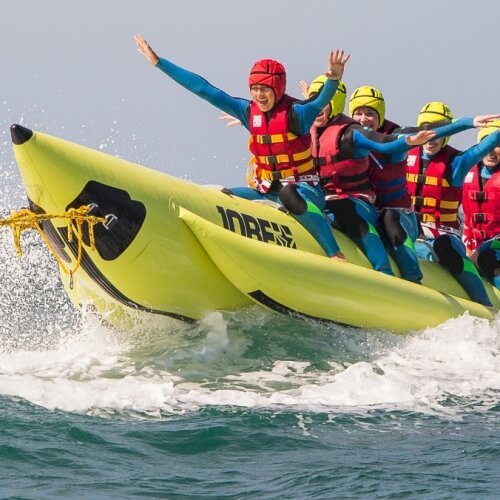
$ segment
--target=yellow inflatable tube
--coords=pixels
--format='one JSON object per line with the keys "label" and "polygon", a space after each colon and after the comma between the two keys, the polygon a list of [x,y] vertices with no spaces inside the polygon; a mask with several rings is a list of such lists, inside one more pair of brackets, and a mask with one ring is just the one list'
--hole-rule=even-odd
{"label": "yellow inflatable tube", "polygon": [[[337,232],[336,237],[350,264],[336,264],[323,257],[322,249],[307,231],[291,217],[271,206],[237,198],[49,135],[15,125],[11,129],[15,156],[32,210],[39,213],[58,213],[84,205],[91,205],[93,214],[104,217],[110,222],[95,228],[96,250],[91,252],[88,236],[84,238],[82,263],[74,275],[72,288],[66,287],[71,298],[77,304],[89,304],[117,325],[123,315],[131,311],[193,321],[214,310],[236,310],[258,302],[268,307],[273,303],[262,299],[265,295],[284,307],[272,307],[289,314],[301,314],[351,325],[404,331],[436,324],[467,310],[476,315],[491,318],[494,311],[470,302],[464,291],[449,273],[435,263],[422,262],[424,287],[374,272],[365,257],[352,241]],[[71,266],[76,260],[76,245],[66,240],[65,221],[44,222],[44,230],[62,260]],[[489,297],[496,308],[500,307],[500,295],[488,284]],[[321,307],[303,306],[305,295],[311,303],[324,303]],[[255,290],[262,290],[261,300],[256,300]],[[416,321],[416,315],[429,318]],[[252,258],[254,250],[260,257]],[[247,277],[239,270],[242,266]]]}

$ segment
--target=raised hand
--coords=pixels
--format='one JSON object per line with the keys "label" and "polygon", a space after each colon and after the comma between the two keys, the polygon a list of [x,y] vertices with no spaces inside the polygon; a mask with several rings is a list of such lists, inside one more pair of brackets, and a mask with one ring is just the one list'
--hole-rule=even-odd
{"label": "raised hand", "polygon": [[308,98],[308,84],[305,80],[301,80],[299,83],[299,89],[302,96],[306,99]]}
{"label": "raised hand", "polygon": [[436,135],[436,132],[433,130],[421,130],[415,134],[409,135],[405,138],[405,142],[410,146],[413,147],[422,145],[433,139]]}
{"label": "raised hand", "polygon": [[473,126],[477,128],[485,127],[495,125],[490,123],[490,122],[499,118],[500,118],[500,114],[491,114],[489,115],[479,115],[474,117],[473,120]]}
{"label": "raised hand", "polygon": [[227,120],[228,124],[227,122],[226,127],[230,127],[238,125],[241,125],[241,121],[238,119],[228,114],[224,113],[223,113],[219,116],[219,120]]}
{"label": "raised hand", "polygon": [[342,78],[344,71],[344,67],[347,62],[350,58],[350,54],[344,53],[344,50],[335,49],[337,50],[330,52],[328,60],[328,69],[326,75],[329,79],[334,80],[339,80]]}
{"label": "raised hand", "polygon": [[134,40],[136,44],[138,51],[146,57],[150,63],[154,65],[158,64],[159,60],[158,56],[149,45],[146,41],[141,35],[138,34],[134,36]]}

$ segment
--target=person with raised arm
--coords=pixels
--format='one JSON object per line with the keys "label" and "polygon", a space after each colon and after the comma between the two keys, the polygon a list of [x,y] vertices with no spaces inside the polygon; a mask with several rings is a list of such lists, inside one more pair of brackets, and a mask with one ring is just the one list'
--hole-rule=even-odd
{"label": "person with raised arm", "polygon": [[466,246],[467,253],[483,275],[498,289],[500,289],[500,127],[500,120],[491,123],[490,127],[483,128],[478,131],[477,143],[489,139],[496,142],[496,146],[475,166],[469,171],[464,180],[462,198],[464,218],[463,234],[462,238]]}
{"label": "person with raised arm", "polygon": [[[491,134],[482,141],[464,151],[460,151],[447,144],[447,137],[435,138],[422,146],[412,149],[407,156],[407,185],[421,229],[421,236],[431,243],[439,263],[448,269],[462,286],[472,300],[487,306],[491,305],[485,288],[477,270],[466,254],[465,248],[461,240],[459,209],[462,199],[462,188],[466,175],[478,162],[497,146],[498,139],[496,134]],[[426,104],[421,108],[417,120],[417,126],[432,126],[448,124],[465,130],[474,127],[485,127],[500,115],[485,115],[455,120],[449,107],[445,103],[434,101]]]}
{"label": "person with raised arm", "polygon": [[[419,283],[423,277],[415,247],[415,242],[419,234],[419,229],[406,184],[406,155],[393,156],[374,151],[370,155],[369,178],[375,192],[376,198],[375,205],[378,211],[378,223],[377,227],[387,248],[398,266],[403,279]],[[405,131],[417,131],[417,128],[403,128],[386,117],[386,108],[383,94],[379,89],[369,85],[365,85],[355,89],[352,93],[349,100],[349,116],[365,127],[387,136]]]}
{"label": "person with raised arm", "polygon": [[[328,106],[324,108],[315,121],[311,130],[313,141],[313,154],[326,198],[326,211],[331,214],[334,226],[352,238],[364,252],[374,269],[391,275],[393,274],[385,247],[377,230],[376,192],[369,176],[373,152],[403,158],[410,149],[431,139],[436,135],[448,132],[439,128],[434,131],[424,130],[413,132],[388,135],[381,134],[363,125],[343,114],[346,97],[346,88],[340,86]],[[309,85],[307,90],[309,98],[314,98],[321,90],[325,82],[324,76],[320,75]],[[411,280],[420,282],[421,273]]]}
{"label": "person with raised arm", "polygon": [[227,194],[252,200],[267,199],[278,202],[313,235],[329,258],[341,260],[345,259],[323,214],[324,198],[311,154],[311,137],[309,131],[317,115],[333,96],[350,56],[339,49],[329,53],[325,85],[317,99],[305,103],[286,94],[286,70],[280,62],[270,59],[258,60],[251,69],[248,80],[251,99],[236,98],[214,86],[200,76],[176,65],[168,60],[157,55],[142,36],[136,34],[135,41],[138,50],[147,60],[182,86],[238,120],[250,133],[249,148],[254,158],[254,166],[251,178],[252,187],[239,187],[222,190]]}

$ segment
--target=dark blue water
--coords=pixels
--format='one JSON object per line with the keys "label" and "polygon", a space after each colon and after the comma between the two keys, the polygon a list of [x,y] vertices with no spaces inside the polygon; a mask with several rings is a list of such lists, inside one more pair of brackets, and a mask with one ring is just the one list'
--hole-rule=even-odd
{"label": "dark blue water", "polygon": [[337,409],[325,413],[208,407],[195,412],[176,416],[165,414],[156,418],[139,420],[115,413],[106,418],[48,410],[18,399],[0,398],[0,412],[2,424],[0,454],[2,461],[2,496],[43,497],[173,497],[235,498],[248,497],[281,498],[462,498],[498,498],[498,462],[499,458],[498,405],[491,408],[489,416],[471,412],[455,422],[436,416],[426,416],[414,411],[372,410],[360,413]]}

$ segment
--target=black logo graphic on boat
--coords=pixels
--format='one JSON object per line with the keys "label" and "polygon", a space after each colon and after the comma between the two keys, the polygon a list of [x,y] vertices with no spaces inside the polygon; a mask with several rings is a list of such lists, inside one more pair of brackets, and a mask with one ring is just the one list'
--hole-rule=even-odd
{"label": "black logo graphic on boat", "polygon": [[277,245],[292,248],[297,248],[296,244],[292,236],[292,232],[288,226],[272,222],[230,209],[226,209],[220,206],[215,206],[222,218],[223,228],[242,235],[251,239],[256,239],[260,241],[273,243]]}
{"label": "black logo graphic on boat", "polygon": [[[94,181],[89,181],[81,192],[65,209],[77,208],[83,205],[91,205],[91,214],[101,217],[106,217],[106,223],[96,225],[94,229],[96,250],[104,260],[114,260],[124,252],[133,241],[143,224],[146,214],[146,208],[140,201],[132,200],[129,194],[124,190],[113,187]],[[87,224],[83,224],[83,242],[89,246],[90,242]]]}

